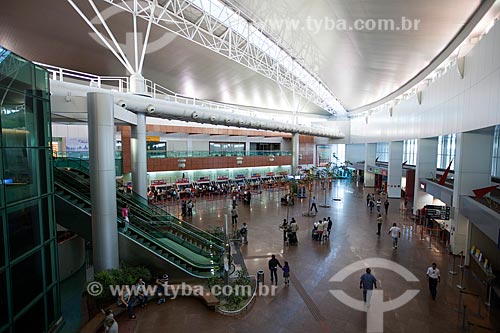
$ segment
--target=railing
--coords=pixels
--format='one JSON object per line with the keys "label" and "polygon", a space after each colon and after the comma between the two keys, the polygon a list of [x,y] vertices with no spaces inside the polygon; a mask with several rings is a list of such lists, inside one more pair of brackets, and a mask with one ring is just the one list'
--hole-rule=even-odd
{"label": "railing", "polygon": [[148,200],[132,191],[131,193],[126,193],[118,192],[120,198],[130,202],[147,211],[147,210],[152,211],[155,215],[157,220],[152,222],[160,224],[164,223],[165,224],[170,225],[174,224],[178,230],[187,232],[191,235],[195,235],[198,239],[211,242],[208,245],[223,251],[223,246],[222,248],[223,241],[202,229],[199,228],[189,223],[176,218],[161,207],[149,203]]}
{"label": "railing", "polygon": [[[45,68],[50,74],[52,80],[86,85],[92,87],[109,89],[124,93],[130,93],[130,82],[129,77],[123,76],[100,76],[55,66],[39,63],[36,64]],[[234,105],[219,103],[187,96],[177,93],[150,80],[145,79],[145,93],[151,97],[165,100],[186,105],[194,105],[215,110],[222,110],[239,112],[248,115],[252,109]]]}
{"label": "railing", "polygon": [[[219,152],[201,151],[169,151],[147,150],[147,158],[171,158],[202,157],[218,157],[257,156],[292,156],[292,151],[261,150],[239,151],[223,151]],[[68,158],[89,160],[89,150],[80,150],[78,151],[58,151],[55,155],[56,158]],[[115,160],[122,160],[122,151],[115,151]]]}
{"label": "railing", "polygon": [[[71,158],[88,160],[90,158],[89,155],[89,150],[76,150],[72,151],[60,151],[54,152],[54,157],[57,158]],[[122,158],[122,151],[117,150],[116,152],[115,150],[115,159],[121,160]]]}
{"label": "railing", "polygon": [[170,158],[201,157],[221,157],[254,156],[293,156],[291,151],[231,151],[220,152],[198,151],[178,151],[172,152],[168,151],[151,151],[153,150],[147,152],[147,158]]}
{"label": "railing", "polygon": [[[133,191],[130,193],[125,193],[117,191],[118,198],[129,201],[147,211],[151,212],[158,217],[158,223],[164,218],[168,221],[174,222],[177,225],[188,231],[197,235],[213,243],[213,246],[221,247],[223,241],[202,229],[195,226],[194,225],[176,218],[163,208],[155,205],[150,204],[148,200]],[[54,165],[60,167],[74,167],[88,174],[89,172],[88,160],[82,160],[69,158],[67,159],[54,159]]]}
{"label": "railing", "polygon": [[[133,214],[129,214],[130,224],[135,226],[140,229],[148,233],[152,237],[157,239],[160,235],[160,238],[167,238],[174,242],[180,243],[174,239],[178,236],[176,236],[172,233],[164,230],[153,224],[138,217]],[[182,245],[188,249],[192,252],[212,260],[218,264],[221,259],[222,254],[223,256],[223,251],[217,251],[216,252],[217,248],[213,248],[215,252],[208,252],[188,241],[184,241]],[[199,240],[204,243],[204,245],[208,246],[210,245],[207,240]]]}
{"label": "railing", "polygon": [[149,225],[145,224],[140,224],[140,229],[137,224],[131,223],[128,228],[139,236],[151,243],[159,247],[167,252],[176,258],[180,259],[181,261],[186,263],[194,268],[205,269],[211,269],[220,268],[220,258],[214,258],[211,264],[204,264],[196,262],[178,251],[176,251],[173,247],[169,247],[161,241],[150,235],[150,233],[154,232],[155,228]]}
{"label": "railing", "polygon": [[[193,238],[200,242],[205,246],[213,250],[214,253],[205,251],[202,249],[197,247],[193,244],[186,246],[192,251],[208,258],[218,257],[222,255],[224,251],[222,247],[214,244],[210,241],[172,222],[160,222],[165,225],[172,228]],[[60,185],[62,185],[65,191],[85,202],[90,206],[90,199],[88,193],[82,193],[82,186],[75,186],[78,182],[73,181],[62,171],[55,169],[54,174]],[[131,225],[135,224],[143,230],[145,226],[149,232],[155,231],[154,232],[161,235],[165,235],[165,238],[173,238],[168,236],[169,233],[161,229],[156,227],[136,216],[131,214]],[[83,191],[88,190],[89,189],[83,189]],[[82,209],[76,207],[80,210]]]}

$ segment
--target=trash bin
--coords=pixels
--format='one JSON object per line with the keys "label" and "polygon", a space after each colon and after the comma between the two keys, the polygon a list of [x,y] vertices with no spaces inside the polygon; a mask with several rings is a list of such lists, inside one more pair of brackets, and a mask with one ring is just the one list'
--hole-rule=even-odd
{"label": "trash bin", "polygon": [[263,284],[264,282],[264,272],[263,270],[259,270],[257,273],[257,284]]}

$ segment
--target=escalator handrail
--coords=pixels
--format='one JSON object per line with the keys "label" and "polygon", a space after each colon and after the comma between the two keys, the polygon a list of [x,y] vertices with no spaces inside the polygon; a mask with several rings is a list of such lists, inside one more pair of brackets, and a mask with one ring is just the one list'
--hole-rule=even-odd
{"label": "escalator handrail", "polygon": [[81,184],[82,183],[76,182],[75,183],[75,179],[69,179],[68,175],[67,175],[56,168],[55,167],[54,174],[55,182],[59,184],[59,185],[63,184],[65,185],[67,189],[71,189],[81,197],[85,197],[86,200],[90,201],[90,197],[83,194],[83,190],[89,190],[86,192],[90,193],[90,189],[88,188],[82,189],[82,187],[76,187],[75,184]]}
{"label": "escalator handrail", "polygon": [[205,243],[206,243],[213,248],[214,248],[220,251],[218,252],[222,252],[224,251],[224,247],[210,240],[208,240],[204,237],[183,227],[183,226],[176,223],[172,221],[159,221],[154,223],[160,223],[164,224],[165,223],[169,225],[171,227],[182,232],[191,236]]}
{"label": "escalator handrail", "polygon": [[[134,242],[140,246],[145,248],[168,262],[179,269],[192,276],[199,278],[207,278],[210,276],[195,273],[194,271],[190,271],[186,268],[185,268],[171,260],[166,256],[152,249],[145,246],[135,239],[118,229],[119,234],[125,237]],[[138,230],[133,226],[129,226],[130,229],[139,234]],[[125,221],[117,216],[117,223],[122,223]],[[175,258],[180,259],[181,262],[188,263],[184,259],[174,255]],[[162,250],[166,250],[169,252],[164,246],[160,246]],[[212,272],[217,272],[215,271],[216,266],[212,267],[207,267],[215,270]],[[214,276],[217,274],[213,273],[211,274]],[[209,271],[201,271],[207,273]],[[196,267],[191,265],[190,267]],[[159,244],[154,244],[157,245]]]}
{"label": "escalator handrail", "polygon": [[[151,225],[147,222],[141,222],[141,223],[134,221],[130,221],[130,225],[134,225],[137,228],[147,233],[156,232],[160,234],[168,234],[168,232],[166,232],[155,227]],[[195,246],[197,250],[198,251],[194,251],[189,247],[184,246],[186,245],[182,245],[192,252],[200,255],[206,258],[214,261],[217,262],[219,257],[224,254],[222,253],[213,253],[207,252]],[[208,257],[198,252],[202,251],[208,254]],[[166,235],[165,235],[165,239],[166,238],[172,239]],[[150,235],[149,236],[149,237],[154,238],[156,238]],[[183,255],[179,253],[180,256],[184,256]]]}
{"label": "escalator handrail", "polygon": [[[155,232],[164,234],[165,233],[173,234],[167,231],[162,230],[152,224],[152,223],[157,224],[166,224],[171,227],[179,231],[187,236],[194,238],[199,241],[203,243],[204,246],[213,248],[215,254],[224,252],[224,248],[217,244],[205,238],[190,231],[185,229],[171,221],[159,219],[160,220],[146,220],[138,216],[145,215],[149,217],[149,213],[140,207],[135,207],[135,205],[130,213],[129,211],[129,216],[139,219],[143,223]],[[209,254],[211,254],[211,252],[202,249],[191,243],[196,248]]]}
{"label": "escalator handrail", "polygon": [[[185,221],[179,219],[171,214],[167,211],[162,208],[155,205],[151,205],[148,200],[144,198],[134,191],[132,191],[132,195],[131,197],[133,202],[153,211],[158,211],[162,213],[158,215],[169,217],[187,226],[183,229],[194,229],[193,233],[197,233],[202,237],[223,248],[224,241],[223,240],[192,224]],[[54,161],[63,162],[67,162],[68,167],[71,167],[69,163],[76,165],[81,171],[89,173],[89,161],[75,158],[58,158]],[[120,193],[120,196],[128,195],[117,189],[117,194]],[[55,165],[59,163],[55,163]]]}
{"label": "escalator handrail", "polygon": [[[55,196],[59,197],[62,200],[70,204],[85,214],[91,216],[91,213],[88,212],[80,207],[76,206],[75,204],[63,197],[55,193]],[[72,191],[67,189],[62,186],[59,185],[65,192],[70,194],[75,197],[81,200],[82,199],[77,195],[75,195]],[[82,200],[83,201],[87,204],[86,200]]]}
{"label": "escalator handrail", "polygon": [[[169,231],[157,230],[155,231],[165,236],[165,238],[168,238],[191,250],[193,252],[203,256],[207,258],[211,258],[216,257],[221,255],[223,253],[218,253],[214,251],[214,253],[205,250],[199,247],[192,243],[188,240],[184,240],[180,243],[173,238],[180,238]],[[136,219],[140,220],[141,224],[137,223],[135,224],[141,225],[145,225],[150,226],[148,222],[132,214],[129,214],[130,223],[134,223]]]}
{"label": "escalator handrail", "polygon": [[170,248],[160,241],[151,236],[147,233],[142,230],[131,223],[130,223],[128,228],[151,243],[159,247],[181,261],[193,267],[203,269],[211,269],[215,267],[219,266],[220,260],[218,262],[216,257],[212,264],[206,264],[196,263],[192,260],[190,258],[186,258],[183,254]]}
{"label": "escalator handrail", "polygon": [[[184,226],[191,226],[191,224],[185,222],[171,215],[166,216],[162,215],[160,216],[156,216],[156,220],[150,221],[159,224],[167,224],[172,227],[179,231],[188,235],[200,241],[209,246],[214,247],[220,251],[223,251],[224,247],[220,243],[218,238],[205,231],[202,233],[198,233],[187,228]],[[126,196],[129,194],[121,194],[120,197],[124,199],[129,203],[134,204],[134,201],[130,198]],[[145,210],[143,206],[139,206],[139,209]],[[207,234],[214,237],[206,237]],[[149,214],[146,210],[144,214]]]}

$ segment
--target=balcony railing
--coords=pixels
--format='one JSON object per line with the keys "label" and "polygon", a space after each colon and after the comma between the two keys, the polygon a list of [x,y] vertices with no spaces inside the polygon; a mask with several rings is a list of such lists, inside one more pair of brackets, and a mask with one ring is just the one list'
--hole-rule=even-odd
{"label": "balcony railing", "polygon": [[152,150],[147,152],[147,158],[174,158],[197,157],[211,157],[252,156],[292,156],[292,151],[230,151],[220,152],[198,151],[177,151],[173,152],[167,151],[154,151]]}

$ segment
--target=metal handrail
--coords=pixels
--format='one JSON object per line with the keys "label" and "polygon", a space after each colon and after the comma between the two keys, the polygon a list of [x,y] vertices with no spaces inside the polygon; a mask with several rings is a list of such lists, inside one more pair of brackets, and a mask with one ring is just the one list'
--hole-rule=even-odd
{"label": "metal handrail", "polygon": [[[102,88],[103,82],[114,83],[109,85],[121,92],[130,93],[130,82],[129,77],[123,76],[101,76],[60,67],[37,62],[34,63],[45,68],[50,73],[53,80],[62,81],[62,82],[74,80],[87,82],[89,86],[94,86],[98,88]],[[187,105],[196,105],[216,110],[238,111],[247,114],[251,109],[200,99],[183,95],[175,92],[148,79],[145,80],[146,93],[150,95],[154,98],[160,98],[160,96],[170,101]]]}
{"label": "metal handrail", "polygon": [[[220,239],[204,230],[189,223],[181,220],[172,215],[162,208],[154,205],[150,205],[148,201],[133,190],[131,194],[127,194],[117,191],[118,196],[122,199],[128,199],[145,210],[149,210],[155,213],[160,213],[157,215],[166,217],[175,221],[178,226],[197,234],[205,240],[210,245],[221,248],[224,241]],[[63,159],[55,159],[54,165],[56,165],[62,162],[67,162],[67,167],[75,166],[82,171],[87,173],[89,172],[88,165],[88,161],[74,158],[67,158]]]}
{"label": "metal handrail", "polygon": [[[162,248],[195,267],[206,268],[211,268],[211,265],[204,265],[196,263],[183,255],[183,254],[173,249],[167,248],[165,244],[149,234],[147,238],[141,233],[142,237],[146,238],[150,241],[154,240],[155,244],[161,244]],[[148,223],[137,217],[132,215],[131,218],[130,225],[140,230],[146,230],[149,232],[154,232],[165,235],[168,239],[168,233]],[[194,244],[190,244],[193,246],[188,246],[189,250],[211,260],[216,264],[219,264],[224,253],[213,254],[200,248],[193,249]],[[90,206],[90,199],[83,194],[76,191],[76,188],[70,185],[65,181],[63,181],[62,188],[69,193],[84,202]],[[59,175],[64,175],[64,173],[56,169],[55,173]],[[71,188],[66,188],[67,185]]]}
{"label": "metal handrail", "polygon": [[[151,243],[153,243],[169,253],[187,263],[195,268],[208,269],[214,268],[216,266],[220,266],[220,259],[218,262],[216,258],[214,258],[213,263],[207,265],[195,262],[195,261],[188,258],[178,251],[172,248],[167,246],[161,241],[153,237],[133,223],[130,223],[129,228]],[[139,225],[146,228],[149,226],[140,224]]]}

